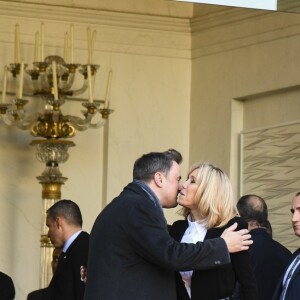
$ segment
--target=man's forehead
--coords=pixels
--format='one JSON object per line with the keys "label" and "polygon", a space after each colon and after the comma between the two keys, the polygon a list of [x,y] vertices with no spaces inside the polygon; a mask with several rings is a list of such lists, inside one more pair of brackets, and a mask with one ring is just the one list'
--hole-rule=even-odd
{"label": "man's forehead", "polygon": [[300,209],[300,196],[295,196],[297,197],[294,197],[292,204],[293,209]]}

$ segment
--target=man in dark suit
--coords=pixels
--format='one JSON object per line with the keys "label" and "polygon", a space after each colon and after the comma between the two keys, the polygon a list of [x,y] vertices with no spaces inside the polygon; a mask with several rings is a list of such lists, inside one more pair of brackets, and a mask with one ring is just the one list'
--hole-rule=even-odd
{"label": "man in dark suit", "polygon": [[15,288],[12,280],[11,277],[6,274],[2,272],[0,272],[0,299],[3,300],[11,300],[15,299]]}
{"label": "man in dark suit", "polygon": [[70,200],[60,200],[47,210],[46,224],[49,230],[48,235],[56,248],[62,248],[62,252],[59,259],[58,264],[52,279],[48,287],[31,293],[28,296],[27,300],[83,300],[85,285],[81,280],[80,275],[80,266],[86,266],[87,264],[89,237],[88,233],[82,231],[82,216],[79,208],[77,204]]}
{"label": "man in dark suit", "polygon": [[241,217],[245,219],[248,223],[248,229],[249,229],[253,240],[253,244],[249,248],[250,259],[252,268],[257,281],[259,296],[259,300],[269,300],[271,299],[279,279],[284,271],[286,266],[292,255],[290,251],[278,242],[272,239],[272,237],[267,229],[270,225],[268,222],[268,212],[267,205],[263,198],[256,195],[245,195],[240,198],[237,204],[237,208]]}
{"label": "man in dark suit", "polygon": [[[300,300],[300,247],[293,255],[290,261],[287,265],[287,267],[277,286],[272,299],[275,300]],[[292,224],[294,232],[296,236],[300,237],[300,191],[293,198],[291,211],[292,215]]]}
{"label": "man in dark suit", "polygon": [[247,249],[250,243],[247,229],[238,232],[234,232],[236,225],[232,226],[221,238],[212,239],[203,243],[191,244],[180,244],[170,237],[162,207],[168,208],[175,207],[177,195],[180,188],[180,165],[182,158],[180,153],[172,149],[164,152],[154,152],[141,156],[134,164],[133,176],[134,180],[124,188],[123,192],[104,208],[97,218],[91,231],[87,278],[85,296],[84,300],[172,300],[176,299],[174,271],[218,267],[229,263],[228,249],[232,252]]}

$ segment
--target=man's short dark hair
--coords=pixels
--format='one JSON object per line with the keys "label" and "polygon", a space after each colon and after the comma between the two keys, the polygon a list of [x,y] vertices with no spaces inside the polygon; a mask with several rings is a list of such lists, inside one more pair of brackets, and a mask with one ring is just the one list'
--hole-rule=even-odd
{"label": "man's short dark hair", "polygon": [[250,195],[245,195],[240,198],[237,204],[237,208],[241,217],[243,218],[248,222],[250,221],[254,221],[259,225],[263,227],[267,227],[268,223],[268,210],[267,205],[265,201],[262,197],[252,194],[248,194]]}
{"label": "man's short dark hair", "polygon": [[152,179],[156,172],[161,172],[167,175],[171,168],[174,161],[179,164],[182,162],[182,156],[177,150],[173,149],[168,150],[163,152],[153,152],[143,155],[135,161],[133,171],[133,179],[141,180],[147,182]]}
{"label": "man's short dark hair", "polygon": [[65,218],[69,224],[71,224],[82,227],[83,222],[82,217],[82,215],[79,206],[74,202],[70,200],[66,200],[64,199],[57,202],[47,210],[47,216],[53,220],[54,220],[58,217],[61,216]]}

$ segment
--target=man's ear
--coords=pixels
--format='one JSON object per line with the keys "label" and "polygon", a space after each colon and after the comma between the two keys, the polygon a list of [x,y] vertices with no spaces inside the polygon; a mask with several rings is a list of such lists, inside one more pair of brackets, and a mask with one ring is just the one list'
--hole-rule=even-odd
{"label": "man's ear", "polygon": [[154,175],[154,181],[157,186],[162,187],[163,183],[163,174],[159,172],[156,172]]}
{"label": "man's ear", "polygon": [[63,219],[62,221],[62,219],[60,216],[56,217],[55,222],[55,223],[58,229],[62,226]]}

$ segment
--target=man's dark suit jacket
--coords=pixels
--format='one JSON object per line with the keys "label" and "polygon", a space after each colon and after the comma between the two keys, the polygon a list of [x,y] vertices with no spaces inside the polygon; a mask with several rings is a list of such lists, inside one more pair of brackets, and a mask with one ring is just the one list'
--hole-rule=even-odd
{"label": "man's dark suit jacket", "polygon": [[15,297],[15,290],[13,282],[11,278],[7,275],[1,272],[0,273],[0,299],[3,300],[13,300]]}
{"label": "man's dark suit jacket", "polygon": [[48,287],[44,289],[38,290],[33,292],[28,295],[27,300],[82,300],[84,295],[85,285],[81,280],[80,273],[80,265],[87,266],[88,251],[89,243],[89,235],[85,232],[81,232],[78,236],[69,247],[65,253],[63,253],[59,259],[58,266]]}
{"label": "man's dark suit jacket", "polygon": [[226,244],[223,239],[219,238],[210,240],[204,243],[192,244],[180,244],[170,237],[162,210],[152,201],[143,189],[134,183],[130,183],[117,198],[116,198],[100,213],[95,222],[91,232],[85,300],[176,300],[176,294],[174,274],[174,270],[187,270],[193,268],[211,268],[229,263],[229,256]]}
{"label": "man's dark suit jacket", "polygon": [[[300,265],[298,265],[293,274],[291,279],[286,293],[285,300],[299,300],[300,298]],[[292,257],[285,270],[282,275],[282,277],[280,278],[273,296],[272,300],[279,300],[283,287],[282,283],[283,283],[284,276],[290,264],[300,252],[300,247],[292,256]]]}
{"label": "man's dark suit jacket", "polygon": [[291,252],[286,248],[271,237],[264,228],[257,228],[250,231],[252,237],[253,243],[249,249],[251,264],[253,270],[257,281],[260,300],[268,300],[272,299],[272,296],[277,285],[278,281],[281,277],[284,271],[292,256]]}
{"label": "man's dark suit jacket", "polygon": [[[234,293],[237,279],[241,284],[241,292],[240,299],[247,300],[258,300],[258,295],[256,281],[250,265],[249,255],[247,251],[243,251],[237,253],[231,254],[231,264],[223,266],[217,269],[205,270],[194,270],[191,281],[191,297],[190,299],[179,272],[176,272],[176,280],[177,300],[212,300],[223,299],[227,297],[231,297]],[[238,224],[237,230],[244,229],[248,227],[247,223],[242,219],[238,217],[234,217],[225,227],[219,228],[213,228],[208,230],[204,239],[206,241],[212,238],[219,237],[226,228],[237,222]],[[170,227],[170,234],[178,241],[180,242],[188,226],[188,221],[184,220],[178,220]]]}

